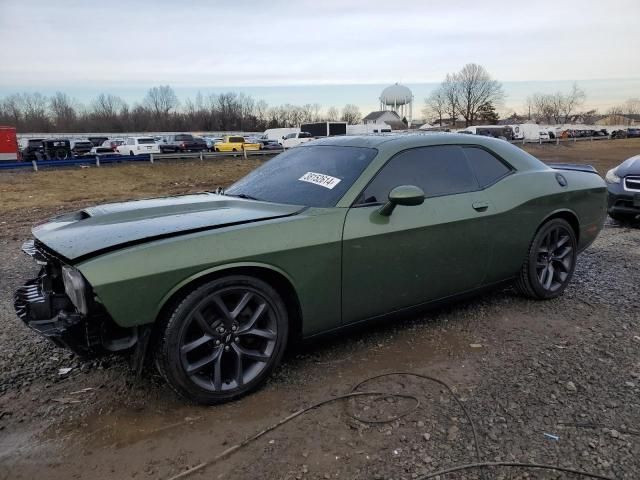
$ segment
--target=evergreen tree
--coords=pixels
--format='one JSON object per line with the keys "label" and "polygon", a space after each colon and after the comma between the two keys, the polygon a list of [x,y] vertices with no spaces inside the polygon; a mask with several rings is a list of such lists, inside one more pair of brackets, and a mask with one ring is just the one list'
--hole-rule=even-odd
{"label": "evergreen tree", "polygon": [[492,102],[485,102],[479,107],[478,112],[479,120],[483,123],[491,125],[497,123],[499,119],[499,115],[498,115]]}

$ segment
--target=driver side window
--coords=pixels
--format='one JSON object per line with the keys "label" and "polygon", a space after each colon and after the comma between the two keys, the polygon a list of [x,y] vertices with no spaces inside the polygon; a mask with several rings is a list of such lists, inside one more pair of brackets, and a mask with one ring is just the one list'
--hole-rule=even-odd
{"label": "driver side window", "polygon": [[364,190],[356,203],[361,204],[383,203],[387,201],[389,193],[393,188],[402,185],[414,185],[420,187],[425,193],[425,197],[432,197],[462,193],[479,190],[478,184],[461,147],[454,145],[423,147],[406,150],[396,155],[379,171],[377,175]]}

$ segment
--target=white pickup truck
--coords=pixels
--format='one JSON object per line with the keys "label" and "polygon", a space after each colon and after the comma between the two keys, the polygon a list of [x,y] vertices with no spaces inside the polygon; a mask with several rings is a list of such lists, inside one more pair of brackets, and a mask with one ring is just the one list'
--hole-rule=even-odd
{"label": "white pickup truck", "polygon": [[308,142],[314,139],[314,138],[310,133],[306,132],[292,132],[282,137],[282,139],[278,141],[284,149],[292,148],[304,143]]}

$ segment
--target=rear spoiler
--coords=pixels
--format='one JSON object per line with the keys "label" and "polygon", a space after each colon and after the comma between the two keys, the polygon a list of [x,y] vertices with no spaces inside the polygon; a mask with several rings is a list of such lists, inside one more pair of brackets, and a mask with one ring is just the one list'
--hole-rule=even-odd
{"label": "rear spoiler", "polygon": [[554,169],[558,170],[562,170],[579,171],[598,174],[597,170],[593,166],[586,164],[581,164],[559,163],[547,163],[548,166]]}

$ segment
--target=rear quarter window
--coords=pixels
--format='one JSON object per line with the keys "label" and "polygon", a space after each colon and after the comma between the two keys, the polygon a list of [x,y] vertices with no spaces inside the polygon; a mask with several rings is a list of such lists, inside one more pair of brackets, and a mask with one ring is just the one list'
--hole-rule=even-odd
{"label": "rear quarter window", "polygon": [[487,150],[479,147],[464,147],[464,152],[467,157],[472,170],[476,177],[481,188],[484,188],[493,184],[511,172],[511,168]]}

